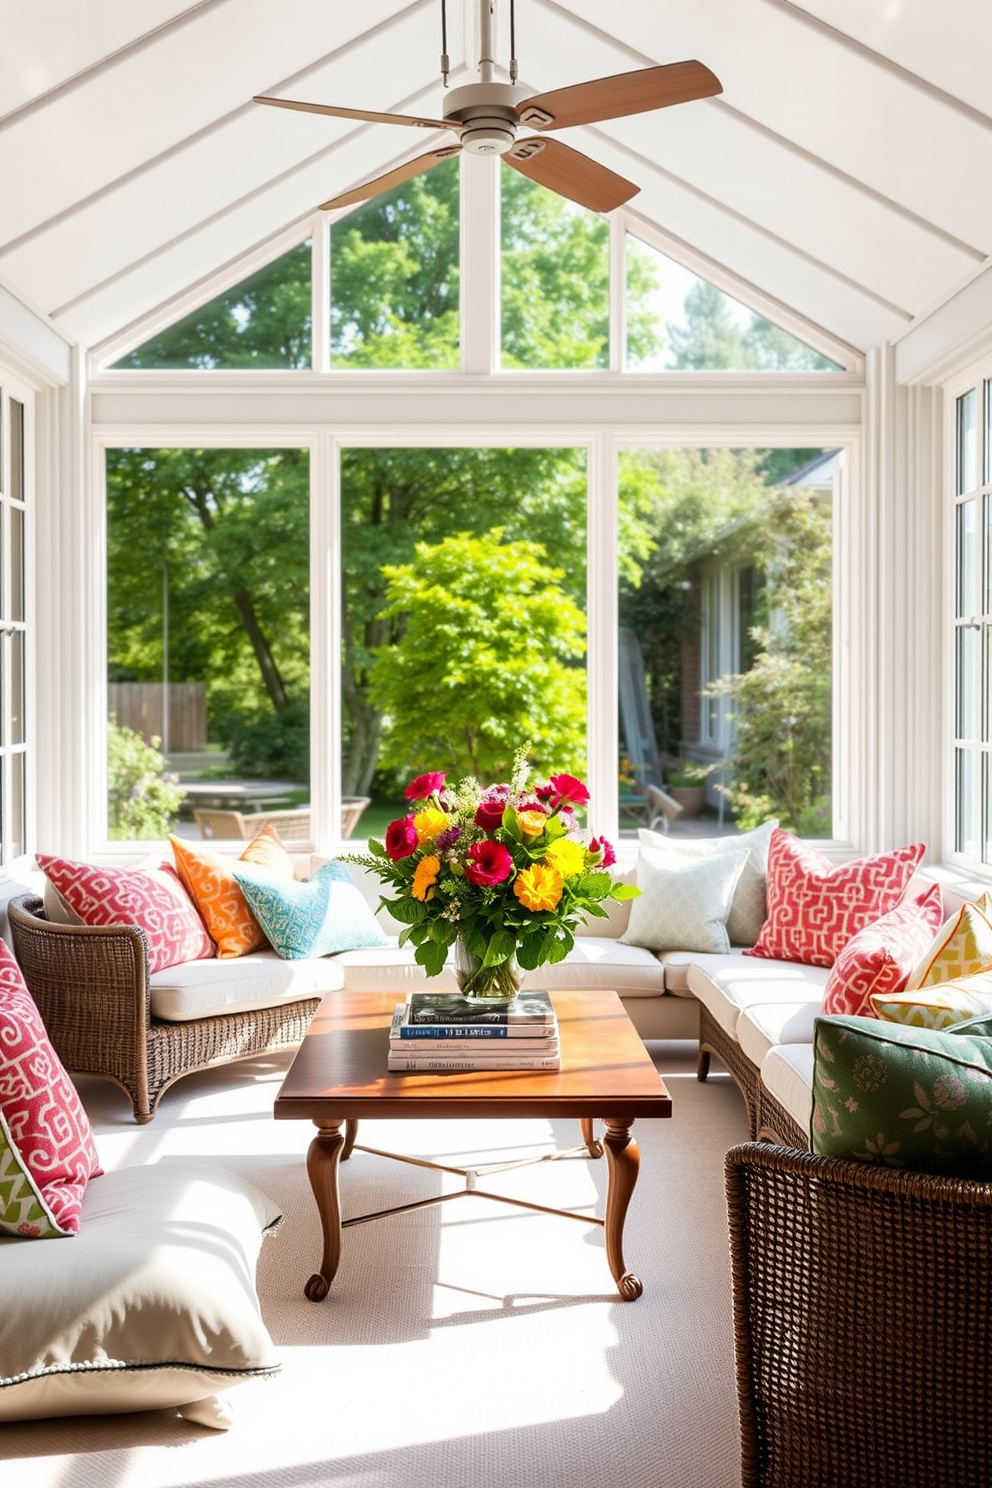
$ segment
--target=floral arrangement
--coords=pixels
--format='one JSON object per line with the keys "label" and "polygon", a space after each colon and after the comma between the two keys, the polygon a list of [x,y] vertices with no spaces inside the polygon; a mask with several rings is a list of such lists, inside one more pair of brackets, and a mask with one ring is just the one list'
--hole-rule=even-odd
{"label": "floral arrangement", "polygon": [[430,977],[440,974],[452,944],[464,971],[459,981],[468,996],[512,996],[519,985],[521,971],[562,960],[573,946],[575,928],[589,916],[606,917],[603,901],[632,899],[639,890],[616,882],[607,870],[617,861],[610,842],[581,832],[575,811],[589,802],[588,788],[570,774],[553,774],[546,783],[529,787],[526,750],[517,756],[511,782],[484,786],[471,777],[449,786],[444,772],[429,772],[414,779],[404,790],[411,812],[388,826],[383,843],[370,839],[368,853],[349,857],[375,872],[396,893],[380,902],[404,927],[399,941],[416,945],[416,960]]}

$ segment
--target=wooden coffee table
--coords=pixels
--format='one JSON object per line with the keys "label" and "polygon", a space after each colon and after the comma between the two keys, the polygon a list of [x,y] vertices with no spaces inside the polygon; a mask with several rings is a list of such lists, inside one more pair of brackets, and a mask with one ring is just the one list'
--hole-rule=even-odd
{"label": "wooden coffee table", "polygon": [[[388,1029],[397,997],[395,993],[332,992],[324,998],[295,1057],[274,1104],[275,1119],[310,1119],[318,1129],[308,1151],[307,1170],[322,1225],[323,1253],[319,1270],[306,1282],[305,1295],[314,1302],[327,1296],[339,1263],[343,1228],[470,1194],[603,1226],[609,1265],[622,1299],[631,1301],[642,1294],[642,1282],[625,1268],[622,1251],[623,1224],[638,1173],[639,1153],[630,1129],[636,1117],[670,1117],[671,1097],[614,991],[551,991],[561,1036],[561,1071],[477,1071],[397,1073],[387,1072]],[[531,1159],[462,1169],[362,1146],[358,1149],[465,1177],[465,1187],[452,1193],[342,1220],[339,1187],[339,1165],[354,1150],[359,1119],[434,1119],[443,1118],[576,1118],[580,1123],[583,1147],[546,1155],[537,1162],[580,1153],[599,1159],[605,1147],[608,1167],[607,1210],[603,1218],[537,1205],[478,1188],[478,1176],[530,1163]],[[593,1135],[593,1121],[600,1117],[606,1127],[602,1145]]]}

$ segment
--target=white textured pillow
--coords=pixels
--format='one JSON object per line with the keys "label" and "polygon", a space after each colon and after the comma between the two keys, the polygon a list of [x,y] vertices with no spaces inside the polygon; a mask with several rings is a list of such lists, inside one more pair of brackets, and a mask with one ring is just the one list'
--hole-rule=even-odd
{"label": "white textured pillow", "polygon": [[56,1245],[10,1238],[0,1240],[0,1421],[178,1407],[191,1418],[218,1427],[228,1424],[221,1414],[202,1404],[236,1382],[275,1372],[280,1364],[258,1308],[252,1281],[263,1232],[280,1219],[278,1207],[248,1181],[220,1168],[186,1161],[118,1169],[91,1180],[84,1197],[80,1233]]}
{"label": "white textured pillow", "polygon": [[630,925],[620,941],[625,944],[637,945],[656,952],[676,950],[726,954],[731,948],[726,924],[735,889],[749,855],[748,847],[739,845],[733,850],[697,860],[651,848],[640,849],[636,880],[642,896],[631,901]]}
{"label": "white textured pillow", "polygon": [[727,921],[727,931],[732,946],[754,946],[767,915],[766,888],[769,847],[773,830],[779,825],[778,819],[772,819],[744,834],[692,839],[673,839],[645,828],[638,829],[640,845],[697,860],[734,851],[742,846],[749,847],[750,855],[737,883]]}

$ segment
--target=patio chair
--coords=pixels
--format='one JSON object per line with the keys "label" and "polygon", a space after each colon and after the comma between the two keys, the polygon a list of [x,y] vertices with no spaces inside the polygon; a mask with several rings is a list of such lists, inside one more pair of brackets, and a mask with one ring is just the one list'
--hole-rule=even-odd
{"label": "patio chair", "polygon": [[938,1485],[985,1485],[992,1482],[992,1415],[988,1386],[992,1360],[988,1258],[992,1250],[992,1184],[825,1157],[759,1142],[733,1147],[726,1159],[742,1458],[742,1488],[934,1488]]}

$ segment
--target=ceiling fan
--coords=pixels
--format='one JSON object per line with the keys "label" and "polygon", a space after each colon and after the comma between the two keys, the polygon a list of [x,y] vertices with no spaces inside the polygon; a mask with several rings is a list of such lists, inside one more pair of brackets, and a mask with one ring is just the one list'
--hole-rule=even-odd
{"label": "ceiling fan", "polygon": [[[362,121],[453,131],[459,143],[442,146],[321,204],[323,210],[345,207],[378,195],[463,152],[499,156],[520,174],[593,211],[608,212],[631,198],[640,188],[560,140],[544,137],[547,132],[654,110],[720,93],[723,85],[703,63],[692,60],[637,70],[533,95],[516,84],[514,0],[510,0],[510,83],[494,82],[493,14],[496,0],[479,0],[480,81],[449,91],[440,119],[257,96],[256,103]],[[447,87],[448,66],[445,4],[442,0],[442,78]],[[521,125],[540,133],[518,138]]]}

